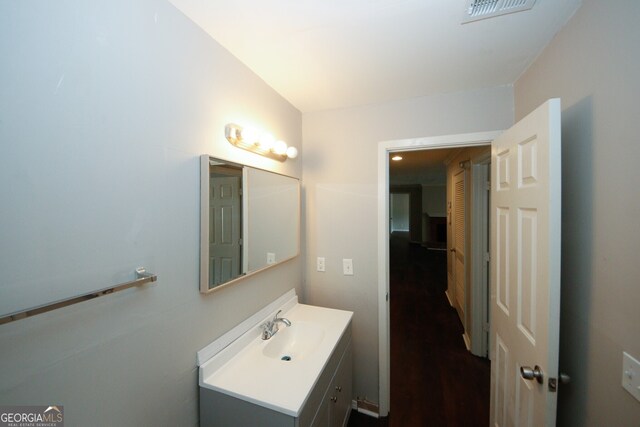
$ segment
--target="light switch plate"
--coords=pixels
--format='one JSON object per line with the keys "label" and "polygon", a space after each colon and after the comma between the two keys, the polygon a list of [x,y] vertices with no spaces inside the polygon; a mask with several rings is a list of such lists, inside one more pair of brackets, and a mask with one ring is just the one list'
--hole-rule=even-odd
{"label": "light switch plate", "polygon": [[353,263],[352,259],[343,259],[343,274],[346,275],[353,275]]}
{"label": "light switch plate", "polygon": [[268,252],[267,255],[267,264],[270,265],[275,263],[275,253]]}
{"label": "light switch plate", "polygon": [[320,272],[325,272],[325,258],[323,257],[317,257],[317,271]]}
{"label": "light switch plate", "polygon": [[627,353],[623,351],[622,385],[632,396],[634,396],[640,402],[640,362]]}

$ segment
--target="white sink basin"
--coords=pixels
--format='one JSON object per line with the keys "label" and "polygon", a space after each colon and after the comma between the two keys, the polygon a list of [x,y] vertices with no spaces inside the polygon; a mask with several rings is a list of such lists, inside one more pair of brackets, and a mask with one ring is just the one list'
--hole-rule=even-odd
{"label": "white sink basin", "polygon": [[[216,344],[220,349],[200,366],[200,386],[293,416],[298,416],[309,393],[312,389],[337,343],[350,324],[353,313],[345,311],[300,304],[295,297],[285,304],[272,307],[256,319],[256,323],[231,343]],[[268,340],[261,340],[261,324],[272,319],[279,309],[283,309],[279,316],[289,319],[292,324],[289,328],[281,324],[278,332]]]}
{"label": "white sink basin", "polygon": [[263,354],[269,358],[287,361],[295,361],[302,360],[308,355],[313,353],[323,340],[325,333],[324,329],[317,323],[301,321],[297,321],[288,327],[281,325],[279,330],[273,337],[269,339],[266,345],[263,349]]}

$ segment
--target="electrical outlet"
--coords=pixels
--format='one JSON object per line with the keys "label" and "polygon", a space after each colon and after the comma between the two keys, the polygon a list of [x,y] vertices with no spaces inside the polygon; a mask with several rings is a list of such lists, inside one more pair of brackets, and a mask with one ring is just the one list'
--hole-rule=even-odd
{"label": "electrical outlet", "polygon": [[343,274],[346,275],[353,275],[353,263],[352,259],[343,259]]}
{"label": "electrical outlet", "polygon": [[622,386],[633,396],[640,402],[640,362],[627,353],[623,351],[622,383]]}
{"label": "electrical outlet", "polygon": [[320,272],[325,272],[325,258],[323,257],[318,257],[317,260],[317,271]]}
{"label": "electrical outlet", "polygon": [[267,263],[268,265],[275,264],[275,253],[269,252],[267,254]]}

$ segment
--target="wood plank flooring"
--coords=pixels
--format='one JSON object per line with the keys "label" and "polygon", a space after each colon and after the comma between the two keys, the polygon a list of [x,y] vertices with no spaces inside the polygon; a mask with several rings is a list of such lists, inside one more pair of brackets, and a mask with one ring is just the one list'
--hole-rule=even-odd
{"label": "wood plank flooring", "polygon": [[446,263],[446,252],[427,250],[419,245],[409,244],[407,233],[393,233],[390,243],[391,337],[391,402],[389,418],[377,420],[353,411],[349,423],[350,427],[369,426],[392,426],[396,427],[429,426],[455,427],[460,426],[489,426],[489,397],[490,365],[488,360],[474,356],[466,350],[462,337],[463,327],[455,311],[448,302],[444,293],[447,284]]}

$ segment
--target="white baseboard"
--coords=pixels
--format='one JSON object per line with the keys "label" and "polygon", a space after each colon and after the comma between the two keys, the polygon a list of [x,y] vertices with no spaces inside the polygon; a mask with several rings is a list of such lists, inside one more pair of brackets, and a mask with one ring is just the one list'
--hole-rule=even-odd
{"label": "white baseboard", "polygon": [[363,408],[358,406],[358,401],[356,400],[352,400],[352,406],[351,404],[352,409],[357,410],[358,412],[374,418],[379,418],[379,413],[373,411],[368,409]]}
{"label": "white baseboard", "polygon": [[467,333],[466,332],[462,334],[462,337],[466,347],[467,351],[471,351],[470,339],[469,338]]}
{"label": "white baseboard", "polygon": [[445,292],[445,294],[450,305],[451,306],[453,307],[454,305],[447,289]]}

